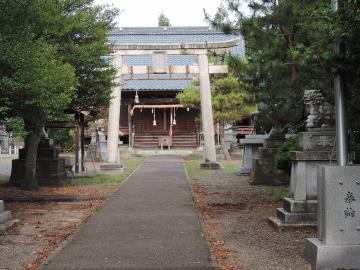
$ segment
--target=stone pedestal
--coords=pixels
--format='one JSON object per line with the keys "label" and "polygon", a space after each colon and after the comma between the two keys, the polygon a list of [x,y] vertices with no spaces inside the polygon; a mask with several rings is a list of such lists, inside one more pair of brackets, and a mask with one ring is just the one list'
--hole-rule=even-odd
{"label": "stone pedestal", "polygon": [[[37,157],[37,166],[36,171],[38,180],[38,184],[43,186],[56,185],[62,185],[67,182],[67,177],[66,173],[65,160],[64,158],[59,158],[59,154],[51,139],[43,138],[39,142]],[[14,159],[12,162],[12,170],[9,182],[13,185],[20,185],[25,176],[25,149],[19,149],[19,159]]]}
{"label": "stone pedestal", "polygon": [[105,171],[115,171],[121,173],[124,171],[124,167],[120,164],[116,163],[104,163],[100,164],[100,170]]}
{"label": "stone pedestal", "polygon": [[205,163],[201,163],[200,166],[201,169],[210,169],[215,170],[222,169],[222,166],[220,162],[203,162]]}
{"label": "stone pedestal", "polygon": [[229,153],[232,159],[239,159],[239,160],[243,158],[243,146],[236,142],[232,142],[230,146]]}
{"label": "stone pedestal", "polygon": [[230,150],[233,143],[236,142],[236,137],[234,133],[231,125],[226,125],[225,127],[224,134],[224,138],[225,144],[228,150]]}
{"label": "stone pedestal", "polygon": [[269,219],[277,228],[288,227],[306,227],[317,226],[317,193],[318,171],[318,166],[330,165],[331,163],[336,164],[336,157],[334,147],[336,133],[334,129],[324,128],[317,128],[315,129],[309,129],[309,131],[300,133],[298,137],[301,151],[292,152],[292,165],[290,181],[289,198],[284,198],[283,208],[277,208],[277,217],[270,217]]}
{"label": "stone pedestal", "polygon": [[264,140],[264,146],[259,149],[259,153],[258,158],[253,159],[253,168],[250,179],[250,184],[259,185],[281,185],[288,184],[290,177],[288,173],[284,171],[277,169],[275,165],[274,157],[277,152],[279,145],[285,140],[285,136],[280,132],[272,131],[269,136],[269,137]]}
{"label": "stone pedestal", "polygon": [[313,269],[320,270],[343,269],[360,269],[360,170],[360,166],[348,166],[344,167],[334,166],[324,166],[319,167],[318,190],[318,222],[319,239],[307,239],[306,243],[305,254],[306,259],[311,263]]}
{"label": "stone pedestal", "polygon": [[242,165],[239,169],[238,174],[241,175],[250,175],[252,170],[253,163],[253,159],[257,159],[258,157],[258,149],[263,146],[264,142],[265,139],[268,138],[268,135],[247,135],[246,134],[245,139],[240,139],[240,142],[243,146],[243,152]]}
{"label": "stone pedestal", "polygon": [[10,227],[17,222],[19,221],[17,220],[12,219],[11,212],[9,211],[5,211],[4,208],[4,201],[2,200],[0,200],[0,231],[3,230],[4,230]]}
{"label": "stone pedestal", "polygon": [[101,161],[105,161],[104,162],[108,160],[107,146],[107,142],[104,133],[101,131],[98,132],[99,140],[99,147],[100,157]]}

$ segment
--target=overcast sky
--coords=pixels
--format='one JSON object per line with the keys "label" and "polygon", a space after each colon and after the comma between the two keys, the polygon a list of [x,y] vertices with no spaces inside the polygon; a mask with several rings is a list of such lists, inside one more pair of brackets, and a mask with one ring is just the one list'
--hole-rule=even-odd
{"label": "overcast sky", "polygon": [[112,4],[116,7],[122,10],[122,12],[118,20],[118,26],[157,26],[159,13],[163,12],[168,17],[173,27],[174,26],[205,26],[203,9],[205,8],[208,13],[215,14],[217,8],[220,4],[222,0],[95,0],[95,3],[100,4]]}

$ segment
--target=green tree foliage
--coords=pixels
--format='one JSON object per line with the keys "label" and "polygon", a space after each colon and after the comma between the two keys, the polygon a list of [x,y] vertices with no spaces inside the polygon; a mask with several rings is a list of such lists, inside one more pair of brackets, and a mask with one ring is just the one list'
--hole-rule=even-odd
{"label": "green tree foliage", "polygon": [[[276,1],[258,0],[224,0],[214,17],[205,14],[211,24],[222,29],[226,32],[233,31],[241,32],[244,36],[246,41],[246,56],[249,62],[248,68],[244,70],[235,61],[231,61],[229,65],[238,70],[235,74],[239,75],[243,74],[243,80],[249,83],[251,92],[255,93],[257,102],[261,104],[257,122],[258,126],[267,131],[273,126],[278,126],[295,131],[304,130],[304,110],[302,102],[303,89],[320,89],[325,95],[327,100],[334,105],[333,92],[333,78],[336,73],[343,76],[347,95],[348,125],[353,131],[353,137],[352,144],[360,145],[360,111],[358,107],[360,100],[360,46],[358,40],[360,33],[360,0],[346,0],[338,1],[339,9],[335,14],[331,9],[331,0],[280,0]],[[333,51],[333,45],[338,39],[345,52],[336,57]],[[240,9],[240,3],[248,5],[251,11],[251,16],[244,16]]]}
{"label": "green tree foliage", "polygon": [[[224,136],[224,128],[226,124],[233,124],[237,121],[240,121],[243,117],[249,115],[254,110],[254,106],[251,105],[251,97],[248,93],[246,84],[238,80],[232,75],[226,77],[215,79],[212,83],[212,90],[211,88],[212,96],[213,114],[214,120],[220,123],[220,138],[224,155],[226,159],[230,159],[230,156],[225,145]],[[188,87],[182,92],[177,95],[177,97],[182,105],[186,107],[193,107],[200,108],[200,94],[199,86],[193,84]]]}
{"label": "green tree foliage", "polygon": [[6,119],[6,129],[14,134],[17,139],[23,141],[25,138],[27,134],[27,133],[25,130],[24,122],[22,118],[18,117],[14,117]]}
{"label": "green tree foliage", "polygon": [[341,40],[345,49],[345,53],[336,58],[333,65],[336,71],[343,75],[345,81],[347,94],[349,127],[353,130],[354,138],[353,143],[356,145],[360,145],[360,112],[359,108],[360,98],[360,46],[359,42],[360,30],[360,1],[356,0],[349,0],[345,1],[340,1],[339,11],[331,22],[334,24],[332,33],[335,39]]}
{"label": "green tree foliage", "polygon": [[222,125],[229,124],[233,124],[238,121],[242,120],[244,116],[248,116],[254,110],[254,106],[250,105],[251,103],[251,98],[246,89],[246,85],[242,82],[238,81],[235,77],[231,76],[226,76],[228,77],[221,78],[214,81],[212,87],[212,93],[213,97],[212,100],[214,111],[214,119],[218,120]]}
{"label": "green tree foliage", "polygon": [[170,20],[163,14],[165,13],[161,13],[158,17],[158,26],[161,27],[167,27],[171,26]]}
{"label": "green tree foliage", "polygon": [[[39,23],[45,23],[55,10],[51,4],[45,12],[38,6],[39,2],[21,1],[1,1],[0,15],[2,27],[0,31],[0,83],[1,95],[7,107],[6,114],[13,117],[21,117],[24,121],[25,129],[28,133],[25,140],[26,149],[25,172],[25,178],[22,184],[25,189],[34,189],[38,188],[36,176],[36,158],[41,129],[49,116],[59,113],[69,104],[74,94],[75,76],[73,69],[69,64],[63,62],[55,47],[47,42],[44,38],[38,36],[37,27]],[[15,21],[15,18],[23,19]]]}
{"label": "green tree foliage", "polygon": [[65,61],[74,67],[77,80],[76,91],[70,106],[73,110],[80,111],[88,111],[95,117],[100,111],[101,106],[108,104],[110,97],[115,71],[109,63],[103,57],[110,54],[109,46],[107,43],[107,31],[114,26],[114,19],[118,14],[118,10],[114,9],[110,9],[105,6],[93,6],[93,1],[85,0],[68,0],[62,2],[62,8],[64,15],[64,28],[60,34],[53,40],[58,43],[59,52]]}
{"label": "green tree foliage", "polygon": [[24,188],[31,189],[37,189],[36,168],[36,155],[42,127],[52,118],[57,118],[63,113],[64,109],[88,110],[92,112],[98,110],[98,106],[108,101],[114,71],[110,67],[101,57],[110,50],[105,44],[106,38],[106,30],[110,25],[117,12],[101,7],[93,7],[91,0],[63,0],[59,1],[45,0],[40,1],[22,0],[15,1],[5,0],[0,0],[0,118],[17,117],[22,119],[27,133],[25,141],[26,154]]}
{"label": "green tree foliage", "polygon": [[[207,15],[209,22],[225,31],[231,30],[240,32],[244,35],[246,42],[246,57],[249,64],[243,75],[244,79],[248,81],[251,89],[250,91],[255,94],[257,101],[265,104],[261,118],[269,116],[268,121],[283,128],[285,124],[293,129],[300,129],[303,118],[302,98],[304,89],[321,89],[328,97],[332,82],[327,68],[332,58],[332,45],[328,36],[331,26],[327,23],[331,17],[331,13],[329,1],[322,0],[312,1],[287,0],[271,1],[259,0],[242,2],[247,3],[251,10],[251,15],[247,17],[240,11],[239,1],[231,0],[225,0],[214,17]],[[283,115],[291,115],[286,124],[283,120]],[[231,15],[235,15],[235,21],[229,19]],[[236,68],[236,64],[233,60],[232,65]],[[287,108],[291,110],[286,112]]]}
{"label": "green tree foliage", "polygon": [[200,98],[199,86],[195,84],[191,84],[185,88],[184,91],[183,91],[176,95],[179,100],[181,105],[182,104],[184,107],[191,108],[200,108],[201,104],[200,106],[201,101]]}

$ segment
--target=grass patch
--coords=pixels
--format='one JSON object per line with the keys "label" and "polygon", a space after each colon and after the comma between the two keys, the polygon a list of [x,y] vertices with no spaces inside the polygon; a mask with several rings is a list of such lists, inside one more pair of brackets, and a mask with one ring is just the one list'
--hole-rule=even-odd
{"label": "grass patch", "polygon": [[102,184],[115,185],[121,182],[129,175],[144,161],[145,157],[136,155],[132,155],[122,159],[123,164],[125,168],[123,174],[115,174],[95,173],[91,173],[85,176],[76,176],[71,178],[71,185],[75,186],[84,185],[91,185]]}
{"label": "grass patch", "polygon": [[203,156],[203,153],[199,152],[194,152],[194,153],[187,155],[184,157],[184,160],[191,161],[196,160],[194,161],[198,161],[202,160]]}
{"label": "grass patch", "polygon": [[288,187],[286,186],[278,186],[274,187],[266,187],[264,191],[263,195],[267,200],[275,202],[277,201],[281,201],[283,198],[288,196]]}
{"label": "grass patch", "polygon": [[[197,179],[203,177],[210,176],[216,172],[216,170],[202,169],[201,170],[200,165],[203,161],[202,159],[199,155],[191,154],[193,155],[189,155],[184,158],[185,166],[186,169],[190,179],[192,180]],[[221,160],[220,162],[222,163],[223,167],[223,171],[227,173],[234,173],[237,171],[240,164],[240,160],[235,160],[229,161]]]}
{"label": "grass patch", "polygon": [[8,184],[9,180],[9,176],[5,175],[0,175],[0,186],[4,186]]}
{"label": "grass patch", "polygon": [[234,173],[238,171],[239,169],[240,164],[240,160],[235,160],[231,161],[221,161],[223,166],[223,171],[227,173]]}
{"label": "grass patch", "polygon": [[201,160],[186,160],[185,163],[185,167],[189,176],[190,179],[192,180],[197,179],[200,177],[208,176],[212,175],[215,171],[214,170],[202,169],[200,167],[200,163],[203,161]]}

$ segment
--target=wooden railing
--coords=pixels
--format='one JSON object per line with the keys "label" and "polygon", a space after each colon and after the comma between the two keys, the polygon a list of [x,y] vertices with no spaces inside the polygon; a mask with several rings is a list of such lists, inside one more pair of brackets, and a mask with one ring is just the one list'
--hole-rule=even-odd
{"label": "wooden railing", "polygon": [[243,135],[249,135],[254,133],[254,126],[234,126],[234,131],[236,134]]}

